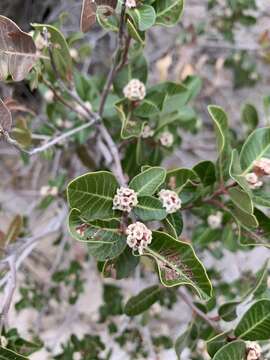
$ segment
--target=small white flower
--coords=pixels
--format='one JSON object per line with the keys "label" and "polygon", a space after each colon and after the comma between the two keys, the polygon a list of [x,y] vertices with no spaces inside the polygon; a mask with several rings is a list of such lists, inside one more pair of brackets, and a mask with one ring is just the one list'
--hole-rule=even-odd
{"label": "small white flower", "polygon": [[257,173],[252,172],[245,175],[246,182],[247,181],[250,188],[252,189],[256,189],[262,187],[263,183],[263,182],[259,180],[259,177],[255,174]]}
{"label": "small white flower", "polygon": [[262,352],[260,345],[255,342],[248,342],[250,341],[246,342],[247,356],[247,360],[257,360],[259,359],[261,355],[261,350]]}
{"label": "small white flower", "polygon": [[125,187],[120,187],[117,191],[116,195],[114,196],[113,203],[113,209],[115,210],[119,210],[124,211],[129,213],[132,209],[134,207],[138,204],[137,195],[137,193],[132,189]]}
{"label": "small white flower", "polygon": [[46,47],[48,46],[48,44],[46,40],[42,34],[40,33],[39,32],[34,40],[35,44],[37,49],[41,51],[42,50]]}
{"label": "small white flower", "polygon": [[0,336],[0,345],[5,348],[6,346],[7,348],[8,342],[8,341],[6,337],[4,336]]}
{"label": "small white flower", "polygon": [[179,210],[181,207],[181,201],[177,193],[171,190],[166,189],[162,189],[158,194],[163,206],[166,210],[166,212],[170,214],[175,212]]}
{"label": "small white flower", "polygon": [[74,353],[73,354],[73,360],[82,360],[83,359],[81,353],[80,352],[76,352]]}
{"label": "small white flower", "polygon": [[128,226],[127,231],[126,229],[127,238],[127,242],[128,246],[132,248],[134,250],[138,250],[139,254],[143,254],[143,250],[151,243],[152,239],[152,231],[146,227],[143,223],[139,222],[137,222]]}
{"label": "small white flower", "polygon": [[92,106],[90,102],[89,101],[85,101],[87,102],[84,102],[84,107],[79,104],[76,104],[75,107],[75,111],[81,115],[83,117],[88,117],[89,115],[87,111],[86,110],[86,109],[90,111],[92,111]]}
{"label": "small white flower", "polygon": [[239,53],[235,53],[233,57],[234,61],[238,63],[241,59],[241,54]]}
{"label": "small white flower", "polygon": [[166,131],[162,133],[159,138],[161,145],[167,147],[171,147],[173,145],[174,139],[173,134],[167,131]]}
{"label": "small white flower", "polygon": [[142,138],[148,138],[153,136],[154,132],[154,131],[150,126],[146,124],[143,129],[142,134],[141,133]]}
{"label": "small white flower", "polygon": [[205,343],[205,341],[200,339],[201,340],[198,340],[196,347],[197,352],[199,352],[204,360],[209,360],[211,359],[207,351],[206,341]]}
{"label": "small white flower", "polygon": [[146,90],[145,86],[140,80],[136,79],[131,79],[128,84],[124,87],[123,92],[125,97],[130,100],[133,101],[143,100],[144,99],[146,94]]}
{"label": "small white flower", "polygon": [[42,186],[40,190],[40,195],[44,197],[49,195],[54,196],[54,197],[58,195],[58,188],[56,186],[50,187],[52,186]]}
{"label": "small white flower", "polygon": [[136,0],[127,0],[126,3],[126,7],[128,8],[132,8],[136,7],[137,3],[136,5]]}
{"label": "small white flower", "polygon": [[79,56],[78,50],[74,48],[70,48],[69,51],[71,58],[76,61],[78,60]]}
{"label": "small white flower", "polygon": [[253,162],[253,171],[254,171],[259,175],[270,175],[270,159],[264,157],[260,159]]}
{"label": "small white flower", "polygon": [[44,98],[46,102],[51,103],[52,103],[54,98],[54,94],[52,90],[48,89],[47,89],[44,94]]}
{"label": "small white flower", "polygon": [[211,229],[217,229],[221,227],[223,214],[219,211],[214,214],[209,215],[207,219],[208,225],[209,225]]}
{"label": "small white flower", "polygon": [[258,73],[254,71],[249,74],[249,79],[254,81],[258,80]]}

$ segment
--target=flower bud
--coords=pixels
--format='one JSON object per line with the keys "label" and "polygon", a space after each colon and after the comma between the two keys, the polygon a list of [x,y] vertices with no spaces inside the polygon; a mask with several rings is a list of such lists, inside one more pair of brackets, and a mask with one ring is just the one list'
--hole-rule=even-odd
{"label": "flower bud", "polygon": [[174,137],[173,137],[172,133],[171,133],[167,131],[166,131],[162,133],[159,138],[161,145],[165,147],[170,147],[172,146],[174,141]]}
{"label": "flower bud", "polygon": [[153,136],[154,132],[149,125],[146,124],[143,129],[142,134],[141,133],[142,138],[148,138]]}
{"label": "flower bud", "polygon": [[54,98],[54,94],[52,90],[49,89],[48,88],[44,94],[44,98],[46,102],[51,103],[52,103]]}
{"label": "flower bud", "polygon": [[135,8],[137,4],[136,5],[136,0],[126,0],[126,7],[129,8]]}
{"label": "flower bud", "polygon": [[208,224],[211,229],[217,229],[221,227],[222,223],[222,216],[223,216],[222,212],[219,211],[214,214],[209,215],[207,219]]}
{"label": "flower bud", "polygon": [[251,189],[256,189],[262,187],[263,183],[264,182],[260,181],[258,175],[254,172],[252,172],[245,175],[246,182],[247,181],[250,188]]}

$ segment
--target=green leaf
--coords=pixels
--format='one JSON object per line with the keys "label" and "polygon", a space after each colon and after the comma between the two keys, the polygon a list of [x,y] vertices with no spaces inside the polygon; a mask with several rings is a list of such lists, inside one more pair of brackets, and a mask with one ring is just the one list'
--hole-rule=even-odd
{"label": "green leaf", "polygon": [[156,12],[156,23],[157,25],[168,26],[174,26],[179,20],[183,12],[184,4],[184,0],[156,0],[154,4],[154,5]]}
{"label": "green leaf", "polygon": [[101,27],[105,29],[110,31],[117,32],[119,29],[119,23],[117,17],[114,13],[112,15],[108,16],[108,8],[105,6],[99,6],[97,7],[96,16],[97,20]]}
{"label": "green leaf", "polygon": [[219,154],[220,154],[224,151],[226,142],[226,135],[228,128],[228,119],[226,114],[222,108],[218,106],[211,105],[209,106],[208,107],[208,111],[211,117],[214,122],[214,125],[217,138],[217,142],[218,150]]}
{"label": "green leaf", "polygon": [[151,195],[155,193],[160,186],[164,183],[166,175],[166,170],[165,172],[164,168],[158,167],[151,167],[137,175],[133,178],[129,184],[129,187],[137,192],[138,196]]}
{"label": "green leaf", "polygon": [[189,182],[194,183],[199,182],[199,179],[194,171],[189,169],[183,168],[179,168],[177,169],[171,170],[167,172],[166,181],[167,186],[170,188],[174,191],[179,194],[181,191]]}
{"label": "green leaf", "polygon": [[103,268],[102,272],[104,276],[105,277],[109,277],[119,279],[117,280],[126,278],[131,275],[134,271],[139,262],[140,258],[141,257],[135,256],[132,254],[132,250],[128,247],[126,247],[122,253],[116,258],[106,261],[104,265],[103,263]]}
{"label": "green leaf", "polygon": [[163,207],[161,202],[157,198],[150,196],[143,196],[139,198],[139,200],[138,204],[134,209],[134,213],[143,221],[147,221],[156,220],[156,221],[165,219],[167,215],[166,211]]}
{"label": "green leaf", "polygon": [[112,209],[114,196],[118,187],[118,184],[114,176],[110,172],[102,171],[89,173],[78,177],[69,183],[67,190],[67,194],[69,206],[80,210],[81,214],[86,220],[101,219],[108,219],[117,216],[117,212]]}
{"label": "green leaf", "polygon": [[6,348],[0,347],[0,360],[22,360],[29,359],[11,350]]}
{"label": "green leaf", "polygon": [[236,313],[237,306],[241,303],[238,301],[232,301],[224,304],[219,307],[218,312],[219,315],[224,321],[229,322],[237,318],[237,311]]}
{"label": "green leaf", "polygon": [[169,287],[180,285],[187,285],[192,287],[202,299],[209,299],[212,294],[212,286],[206,272],[205,268],[197,257],[191,245],[187,243],[179,241],[165,233],[156,231],[153,234],[152,243],[148,247],[145,254],[154,258],[158,267],[160,279],[163,285]]}
{"label": "green leaf", "polygon": [[164,221],[165,226],[169,234],[175,238],[177,238],[181,235],[183,227],[183,220],[182,215],[180,211],[170,214],[169,213]]}
{"label": "green leaf", "polygon": [[220,349],[227,344],[228,340],[227,335],[228,337],[228,332],[224,332],[224,333],[219,334],[211,338],[207,341],[207,349],[208,353],[211,357],[211,360],[214,356],[218,351]]}
{"label": "green leaf", "polygon": [[130,111],[130,103],[127,99],[123,99],[115,103],[115,108],[118,114],[122,124],[121,131],[121,138],[124,139],[128,139],[134,137],[138,137],[140,136],[143,129],[144,123],[141,119],[136,118]]}
{"label": "green leaf", "polygon": [[246,345],[244,341],[238,340],[240,341],[235,341],[225,345],[217,352],[213,358],[213,360],[244,360],[246,353]]}
{"label": "green leaf", "polygon": [[228,125],[228,120],[227,115],[224,110],[220,107],[212,105],[208,106],[208,111],[214,123],[214,127],[216,135],[217,140],[218,154],[219,152],[218,161],[218,174],[221,182],[227,179],[229,175],[229,160],[231,151],[230,140]]}
{"label": "green leaf", "polygon": [[191,333],[192,326],[188,326],[190,327],[184,332],[176,339],[175,346],[175,351],[178,359],[181,360],[181,355],[183,351],[187,346],[188,348],[189,340]]}
{"label": "green leaf", "polygon": [[145,45],[145,33],[138,31],[135,26],[131,21],[130,19],[127,19],[127,26],[128,32],[132,39],[133,39],[138,42],[143,46]]}
{"label": "green leaf", "polygon": [[139,6],[129,10],[128,13],[132,18],[136,24],[137,28],[141,31],[144,31],[155,25],[156,15],[155,11],[153,7],[149,5],[141,5]]}
{"label": "green leaf", "polygon": [[233,205],[230,210],[231,210],[231,214],[232,214],[234,218],[236,218],[239,223],[243,226],[249,228],[257,228],[258,226],[258,222],[256,216],[252,214],[246,212],[242,210],[242,209],[235,205]]}
{"label": "green leaf", "polygon": [[36,24],[32,24],[33,27],[41,32],[46,28],[50,35],[50,40],[52,44],[53,48],[53,57],[57,70],[63,79],[68,80],[72,79],[72,59],[70,55],[69,48],[64,36],[59,29],[51,25],[45,24],[38,24],[34,23]]}
{"label": "green leaf", "polygon": [[266,299],[262,299],[253,304],[242,317],[235,330],[235,335],[245,340],[252,340],[256,341],[261,340],[266,340],[270,339],[270,300]]}
{"label": "green leaf", "polygon": [[243,170],[243,175],[251,171],[253,166],[253,162],[262,158],[263,157],[270,157],[270,128],[260,128],[251,133],[246,141],[243,146],[240,155],[240,163]]}
{"label": "green leaf", "polygon": [[249,133],[250,132],[252,131],[258,126],[259,122],[259,118],[258,113],[255,107],[251,104],[244,104],[246,105],[242,108],[241,117],[241,118],[243,122],[247,127]]}
{"label": "green leaf", "polygon": [[129,316],[135,316],[140,314],[149,309],[155,302],[159,300],[161,292],[161,290],[159,286],[158,285],[154,285],[141,291],[138,295],[131,297],[126,304],[124,308],[124,313]]}
{"label": "green leaf", "polygon": [[242,234],[240,241],[241,245],[249,246],[252,245],[258,245],[268,247],[270,247],[270,223],[269,219],[263,212],[258,210],[259,209],[255,209],[254,213],[259,224],[258,229],[258,230],[251,229],[246,226],[242,225],[243,229]]}
{"label": "green leaf", "polygon": [[231,178],[238,183],[238,184],[246,193],[250,195],[252,194],[248,184],[243,173],[242,167],[241,167],[239,155],[237,150],[235,148],[232,152],[231,156],[231,160],[229,169],[229,173]]}
{"label": "green leaf", "polygon": [[193,170],[199,177],[204,186],[206,186],[214,184],[216,180],[215,168],[214,164],[210,161],[202,161],[193,167]]}
{"label": "green leaf", "polygon": [[248,193],[247,193],[240,188],[238,187],[233,187],[228,190],[230,197],[233,203],[241,209],[241,210],[250,214],[253,214],[254,209],[252,201]]}
{"label": "green leaf", "polygon": [[126,236],[121,232],[121,228],[120,223],[117,219],[111,219],[106,221],[100,220],[94,220],[90,222],[85,220],[82,216],[79,210],[73,208],[69,216],[69,230],[72,237],[79,241],[86,242],[89,250],[89,253],[93,256],[99,261],[103,261],[114,258],[121,254],[124,250],[126,246]]}

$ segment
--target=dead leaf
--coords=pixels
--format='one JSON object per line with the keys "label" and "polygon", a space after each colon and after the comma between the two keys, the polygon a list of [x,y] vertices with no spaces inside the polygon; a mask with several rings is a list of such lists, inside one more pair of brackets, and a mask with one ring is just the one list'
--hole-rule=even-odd
{"label": "dead leaf", "polygon": [[10,111],[8,108],[0,98],[0,133],[1,131],[10,132],[12,124],[12,116]]}
{"label": "dead leaf", "polygon": [[5,238],[5,243],[6,245],[10,242],[16,241],[18,237],[19,236],[23,226],[23,220],[21,216],[20,215],[16,215],[13,219],[10,224],[7,232]]}
{"label": "dead leaf", "polygon": [[81,31],[85,33],[89,31],[96,21],[96,12],[97,6],[98,6],[102,5],[111,7],[111,8],[115,9],[117,5],[117,0],[83,0],[81,15],[80,25]]}
{"label": "dead leaf", "polygon": [[22,31],[13,21],[6,17],[0,15],[0,80],[5,80],[10,74],[14,81],[20,81],[24,79],[27,75],[37,60],[36,47],[32,38],[30,35]]}
{"label": "dead leaf", "polygon": [[172,63],[172,58],[169,54],[164,57],[158,60],[156,64],[156,67],[159,73],[160,80],[164,81],[165,80],[166,80],[168,76],[168,72],[170,67]]}
{"label": "dead leaf", "polygon": [[12,98],[6,98],[4,101],[4,103],[8,108],[11,112],[25,112],[30,114],[34,116],[35,116],[35,112],[23,104],[21,104],[16,100]]}

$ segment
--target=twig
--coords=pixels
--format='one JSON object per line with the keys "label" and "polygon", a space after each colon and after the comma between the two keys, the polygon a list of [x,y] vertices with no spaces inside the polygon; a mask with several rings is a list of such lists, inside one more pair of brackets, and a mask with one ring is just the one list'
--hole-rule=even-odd
{"label": "twig", "polygon": [[179,294],[183,301],[192,309],[196,316],[200,317],[202,319],[218,333],[222,332],[222,331],[218,325],[214,323],[214,320],[209,317],[194,304],[193,300],[185,290],[181,289],[179,289]]}
{"label": "twig", "polygon": [[12,300],[16,287],[16,272],[15,259],[15,255],[11,255],[7,260],[10,270],[9,272],[8,283],[5,289],[5,297],[4,302],[2,308],[0,322],[0,334],[2,333],[3,327],[7,319],[7,317],[11,304]]}

